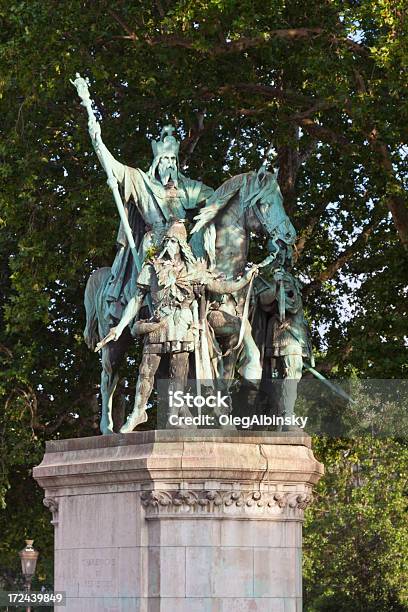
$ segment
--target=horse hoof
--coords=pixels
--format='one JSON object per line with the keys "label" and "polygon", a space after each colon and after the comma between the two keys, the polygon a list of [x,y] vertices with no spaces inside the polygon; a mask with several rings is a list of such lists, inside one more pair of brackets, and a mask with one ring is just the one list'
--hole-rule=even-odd
{"label": "horse hoof", "polygon": [[108,419],[101,419],[100,424],[100,430],[102,435],[110,435],[114,433],[113,428],[113,424],[111,421],[110,423]]}
{"label": "horse hoof", "polygon": [[140,414],[137,414],[134,416],[131,414],[128,418],[125,424],[120,428],[120,433],[129,433],[133,431],[136,427],[148,420],[147,412],[145,411]]}

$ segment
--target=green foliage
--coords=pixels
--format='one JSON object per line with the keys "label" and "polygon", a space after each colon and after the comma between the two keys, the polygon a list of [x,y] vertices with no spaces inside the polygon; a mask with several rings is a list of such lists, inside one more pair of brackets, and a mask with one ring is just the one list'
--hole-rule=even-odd
{"label": "green foliage", "polygon": [[147,249],[145,257],[145,261],[147,261],[153,258],[158,252],[158,247],[156,246],[151,246]]}
{"label": "green foliage", "polygon": [[407,574],[408,568],[406,551],[408,546],[407,501],[406,497],[408,456],[408,445],[392,440],[375,440],[367,437],[347,441],[340,440],[315,439],[314,451],[326,467],[326,476],[316,487],[314,503],[306,517],[304,544],[304,581],[306,600],[305,608],[308,612],[368,610],[382,612],[407,610],[408,604]]}
{"label": "green foliage", "polygon": [[[86,115],[69,80],[78,72],[90,78],[92,94],[101,117],[103,138],[112,152],[127,164],[147,169],[151,156],[149,137],[156,137],[163,122],[174,121],[184,141],[180,151],[186,174],[216,188],[227,177],[259,166],[271,142],[286,206],[300,234],[298,268],[306,283],[305,294],[322,370],[345,376],[353,372],[362,377],[403,378],[407,371],[407,258],[402,245],[408,243],[408,225],[406,193],[408,120],[406,100],[407,34],[402,0],[335,0],[331,2],[287,0],[164,0],[132,2],[0,0],[0,362],[1,530],[0,575],[12,582],[17,571],[16,552],[22,547],[25,533],[33,534],[42,554],[41,580],[49,582],[52,536],[48,513],[41,505],[41,493],[29,476],[31,467],[40,461],[46,439],[93,435],[97,432],[98,410],[96,396],[99,373],[98,357],[87,350],[82,339],[84,320],[82,297],[86,279],[95,268],[112,264],[118,216],[87,136]],[[307,531],[306,575],[309,610],[349,610],[352,600],[368,609],[403,609],[405,594],[396,595],[403,571],[397,560],[397,544],[405,545],[398,522],[393,543],[390,511],[376,511],[374,494],[385,507],[380,485],[389,491],[397,465],[397,442],[357,443],[348,447],[365,467],[365,484],[350,494],[342,443],[317,443],[329,473],[320,486],[323,498]],[[319,508],[331,513],[333,530],[325,536],[325,515]],[[346,538],[339,522],[347,519],[353,529]],[[198,130],[197,113],[205,111],[204,129]],[[369,537],[358,537],[359,515]],[[132,383],[136,374],[130,364],[124,372]],[[380,524],[380,540],[373,538],[376,524]],[[262,256],[260,243],[252,259]],[[353,533],[359,550],[353,554]],[[378,597],[371,606],[370,590]],[[401,445],[401,463],[407,454]],[[377,461],[366,463],[373,452]],[[327,540],[331,554],[323,552]]]}

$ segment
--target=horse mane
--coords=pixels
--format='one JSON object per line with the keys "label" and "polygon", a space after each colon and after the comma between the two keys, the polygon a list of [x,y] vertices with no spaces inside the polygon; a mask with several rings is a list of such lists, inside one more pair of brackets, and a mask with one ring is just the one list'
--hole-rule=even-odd
{"label": "horse mane", "polygon": [[219,212],[227,206],[231,199],[252,179],[258,182],[258,189],[245,200],[245,203],[249,209],[259,198],[264,191],[270,188],[276,187],[276,192],[281,201],[282,197],[276,179],[276,175],[270,172],[266,171],[262,174],[262,178],[259,180],[259,174],[253,171],[249,171],[232,177],[224,182],[212,195],[208,200],[206,204],[194,218],[196,222],[190,234],[198,232],[203,228],[209,226]]}
{"label": "horse mane", "polygon": [[245,182],[248,175],[253,173],[249,172],[234,176],[226,181],[211,195],[206,204],[194,218],[196,222],[190,233],[193,234],[199,231],[204,227],[209,225],[213,221],[215,217],[228,203],[231,199],[241,188]]}

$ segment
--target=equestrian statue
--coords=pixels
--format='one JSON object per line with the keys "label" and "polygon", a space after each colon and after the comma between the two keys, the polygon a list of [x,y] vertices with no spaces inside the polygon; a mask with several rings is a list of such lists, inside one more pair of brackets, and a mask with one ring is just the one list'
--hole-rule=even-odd
{"label": "equestrian statue", "polygon": [[[148,403],[162,356],[168,355],[170,381],[174,389],[183,390],[192,372],[199,391],[207,385],[221,388],[228,393],[237,375],[256,390],[265,377],[281,379],[280,393],[276,406],[270,408],[279,414],[293,415],[298,385],[306,359],[312,361],[310,331],[303,310],[300,283],[293,273],[293,249],[296,239],[296,231],[285,211],[276,175],[267,171],[265,162],[259,170],[231,177],[216,190],[181,174],[179,160],[179,142],[171,125],[164,126],[158,141],[152,140],[153,160],[147,172],[121,163],[111,154],[102,139],[100,125],[95,117],[86,81],[77,74],[73,83],[88,113],[88,127],[93,147],[106,173],[120,217],[116,255],[111,268],[99,268],[89,278],[85,292],[86,325],[84,335],[88,348],[101,352],[102,370],[101,381],[102,413],[100,427],[102,434],[113,434],[112,398],[119,379],[119,366],[134,338],[143,338],[142,360],[139,368],[133,410],[119,431],[126,434],[146,421]],[[264,259],[257,266],[248,262],[250,242],[255,236],[264,242]],[[185,406],[178,410],[179,415],[189,414],[189,409]],[[194,224],[188,236],[186,220]]]}

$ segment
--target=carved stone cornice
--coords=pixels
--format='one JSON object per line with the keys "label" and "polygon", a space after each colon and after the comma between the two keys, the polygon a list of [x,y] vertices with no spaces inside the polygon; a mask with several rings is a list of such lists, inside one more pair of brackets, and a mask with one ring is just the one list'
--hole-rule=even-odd
{"label": "carved stone cornice", "polygon": [[57,526],[58,524],[58,514],[59,506],[58,501],[56,498],[50,497],[45,497],[43,500],[43,505],[49,509],[52,514],[52,520],[50,521],[52,525]]}
{"label": "carved stone cornice", "polygon": [[146,513],[146,518],[169,518],[182,516],[186,518],[233,518],[245,517],[278,519],[287,518],[302,520],[304,509],[312,502],[312,496],[304,492],[281,492],[206,490],[183,490],[152,490],[142,493],[141,501]]}

